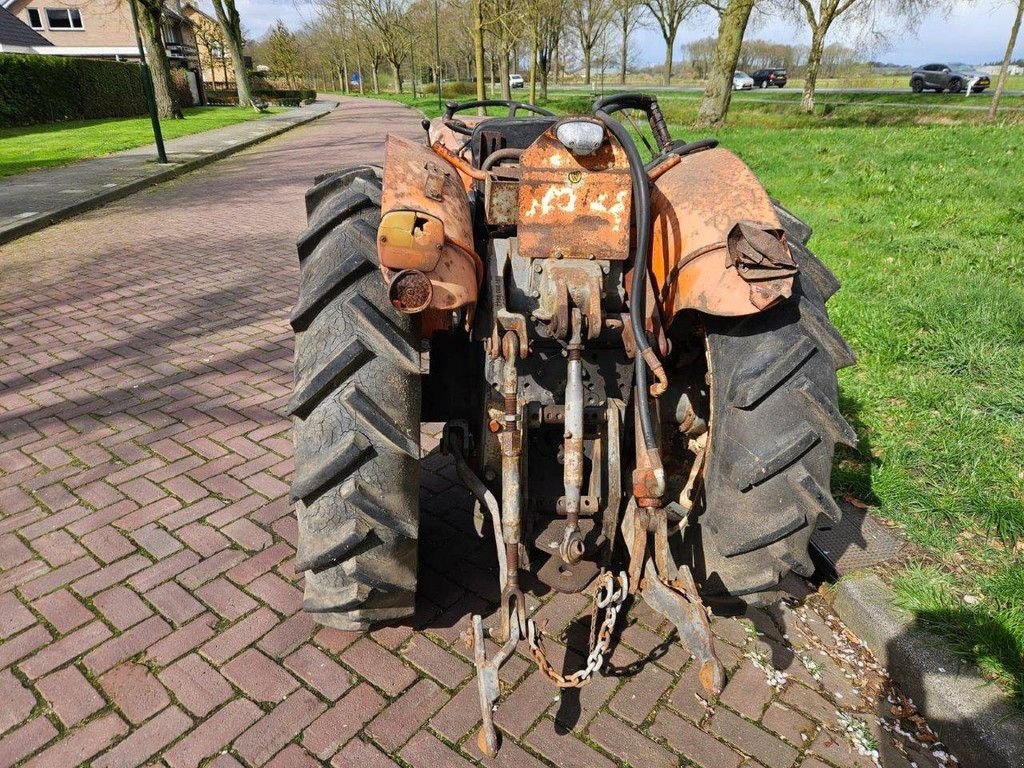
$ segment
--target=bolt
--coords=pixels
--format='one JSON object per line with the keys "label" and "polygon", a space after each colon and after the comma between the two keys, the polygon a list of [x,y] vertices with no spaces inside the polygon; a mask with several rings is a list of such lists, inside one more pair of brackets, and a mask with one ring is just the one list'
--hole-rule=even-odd
{"label": "bolt", "polygon": [[485,479],[489,482],[495,480],[496,474],[494,470],[490,468],[486,468],[484,475]]}
{"label": "bolt", "polygon": [[535,272],[540,273],[542,273],[543,269],[543,268],[542,264],[538,262],[539,263],[536,263],[534,268]]}

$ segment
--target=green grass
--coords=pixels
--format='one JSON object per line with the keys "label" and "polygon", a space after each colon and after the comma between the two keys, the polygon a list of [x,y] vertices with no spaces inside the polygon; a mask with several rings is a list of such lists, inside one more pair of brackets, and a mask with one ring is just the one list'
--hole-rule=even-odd
{"label": "green grass", "polygon": [[[770,193],[816,229],[811,245],[844,283],[829,305],[832,318],[858,354],[858,365],[840,372],[841,407],[861,438],[857,450],[840,449],[833,478],[833,492],[869,502],[874,513],[897,523],[916,546],[910,567],[881,574],[894,584],[900,604],[1005,687],[1024,709],[1024,199],[1021,195],[1020,168],[1024,166],[1024,124],[1012,116],[990,126],[974,113],[869,106],[876,96],[854,97],[859,106],[806,116],[782,104],[765,105],[739,96],[718,138],[753,167]],[[674,135],[692,138],[696,99],[671,93],[663,101]],[[558,111],[584,111],[588,97],[578,93],[557,95],[548,105]],[[436,98],[415,103],[436,113]]]}
{"label": "green grass", "polygon": [[[103,155],[152,143],[153,137],[151,124],[148,117],[118,118],[57,123],[24,127],[0,129],[0,178],[37,169],[63,165],[79,160]],[[194,107],[185,109],[186,120],[162,120],[161,125],[163,136],[167,140],[262,117],[253,110],[234,107]],[[280,108],[270,112],[281,112]]]}

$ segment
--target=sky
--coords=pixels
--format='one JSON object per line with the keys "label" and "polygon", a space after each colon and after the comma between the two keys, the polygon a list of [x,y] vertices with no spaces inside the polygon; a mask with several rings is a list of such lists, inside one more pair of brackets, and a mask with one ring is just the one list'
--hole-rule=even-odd
{"label": "sky", "polygon": [[[897,64],[918,65],[934,61],[951,61],[978,64],[1002,60],[1015,8],[1009,0],[952,0],[951,10],[934,12],[926,17],[915,31],[907,32],[897,18],[888,19],[885,25],[889,30],[887,40],[871,50],[868,58]],[[262,36],[277,19],[283,19],[289,28],[298,28],[311,14],[309,0],[237,0],[244,27],[254,37]],[[761,15],[753,18],[746,37],[789,43],[807,44],[810,36],[806,26],[778,16]],[[677,62],[684,58],[681,48],[686,42],[716,34],[717,16],[706,10],[685,23],[675,45]],[[633,39],[638,63],[661,63],[664,59],[665,45],[657,29],[640,29]],[[850,30],[837,29],[830,32],[829,42],[852,42]],[[1018,40],[1014,58],[1024,57],[1024,33]],[[204,7],[209,5],[208,0],[201,0]]]}

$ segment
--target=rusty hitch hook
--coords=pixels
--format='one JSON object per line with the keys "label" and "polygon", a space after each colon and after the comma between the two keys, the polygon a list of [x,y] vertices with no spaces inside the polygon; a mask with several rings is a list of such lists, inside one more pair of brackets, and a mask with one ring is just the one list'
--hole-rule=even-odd
{"label": "rusty hitch hook", "polygon": [[579,529],[579,519],[583,478],[584,444],[582,361],[583,316],[579,308],[573,307],[571,314],[571,334],[567,349],[567,371],[565,399],[563,451],[564,459],[564,492],[566,516],[566,523],[559,551],[562,561],[569,564],[579,562],[585,551],[585,545]]}

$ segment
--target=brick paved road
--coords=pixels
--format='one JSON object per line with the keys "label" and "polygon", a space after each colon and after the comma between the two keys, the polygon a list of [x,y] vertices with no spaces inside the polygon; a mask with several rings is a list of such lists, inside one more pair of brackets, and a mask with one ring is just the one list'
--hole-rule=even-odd
{"label": "brick paved road", "polygon": [[[291,338],[285,319],[297,285],[293,242],[303,223],[301,193],[316,171],[377,158],[382,128],[418,135],[417,119],[394,105],[350,102],[326,119],[197,173],[4,247],[0,261],[0,751],[0,768],[26,760],[28,765],[305,766],[463,766],[475,763],[476,692],[460,635],[474,610],[487,610],[497,595],[490,544],[473,538],[466,497],[440,455],[427,455],[422,530],[422,605],[414,626],[388,627],[364,636],[317,628],[300,610],[301,584],[292,567],[296,527],[286,494],[292,465],[289,425],[283,414],[290,390]],[[708,768],[872,765],[851,743],[848,716],[866,722],[890,766],[908,766],[871,713],[884,705],[884,679],[813,596],[807,606],[714,621],[720,651],[732,674],[722,700],[710,706],[698,696],[695,672],[658,617],[641,607],[633,611],[607,673],[581,692],[558,697],[524,656],[502,670],[508,694],[496,717],[508,738],[495,766],[699,765]],[[554,657],[573,665],[586,638],[583,597],[538,598]],[[423,450],[436,448],[436,430],[427,430]],[[929,756],[908,752],[919,767],[934,764]],[[465,558],[436,556],[457,545]]]}

